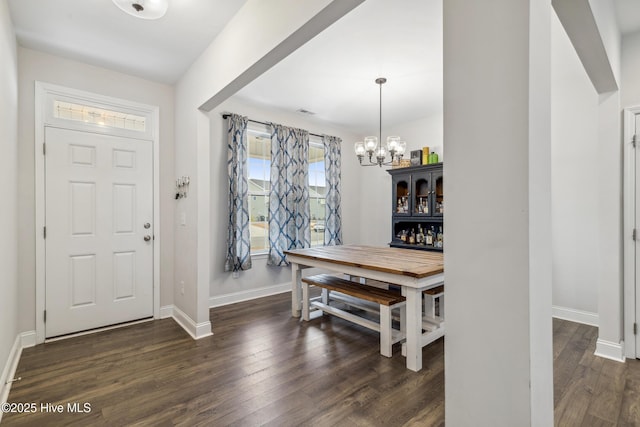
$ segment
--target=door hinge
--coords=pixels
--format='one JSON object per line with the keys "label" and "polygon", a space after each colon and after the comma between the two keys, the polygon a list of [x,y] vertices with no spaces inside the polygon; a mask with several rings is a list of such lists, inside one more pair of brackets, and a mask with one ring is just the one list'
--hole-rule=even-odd
{"label": "door hinge", "polygon": [[637,335],[637,323],[634,323],[633,328],[633,334],[636,335]]}
{"label": "door hinge", "polygon": [[635,134],[634,133],[632,140],[632,144],[635,149],[636,147],[637,135]]}
{"label": "door hinge", "polygon": [[46,238],[47,233],[46,230],[46,226],[44,226],[43,229],[43,236],[45,240]]}
{"label": "door hinge", "polygon": [[636,229],[633,229],[632,234],[632,240],[636,241],[637,235]]}
{"label": "door hinge", "polygon": [[47,313],[45,309],[44,311],[44,316],[43,314],[44,321],[46,324],[47,317]]}
{"label": "door hinge", "polygon": [[[43,143],[43,155],[46,155],[46,143]],[[634,144],[635,147],[635,142]],[[633,140],[635,141],[635,139]]]}

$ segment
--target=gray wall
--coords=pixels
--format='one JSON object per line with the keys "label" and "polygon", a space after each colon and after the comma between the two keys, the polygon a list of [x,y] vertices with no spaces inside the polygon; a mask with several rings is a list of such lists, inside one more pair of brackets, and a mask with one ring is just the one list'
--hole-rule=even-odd
{"label": "gray wall", "polygon": [[[0,210],[0,373],[2,372],[9,361],[10,352],[17,338],[19,329],[17,320],[18,306],[18,280],[17,265],[18,229],[17,204],[18,148],[17,130],[18,94],[16,41],[6,0],[1,0],[0,5],[0,150],[0,179],[3,184],[3,201]],[[4,376],[0,374],[0,401],[5,390]]]}
{"label": "gray wall", "polygon": [[[557,16],[552,13],[552,105],[552,229],[547,233],[553,244],[553,296],[554,314],[567,317],[571,315],[597,323],[598,303],[598,232],[600,225],[598,221],[598,202],[597,191],[599,163],[598,152],[598,96]],[[610,229],[614,235],[616,230]]]}

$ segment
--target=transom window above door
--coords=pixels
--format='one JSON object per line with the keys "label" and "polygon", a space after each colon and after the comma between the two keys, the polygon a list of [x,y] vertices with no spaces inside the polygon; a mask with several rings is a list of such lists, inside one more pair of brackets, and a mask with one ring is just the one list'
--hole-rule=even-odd
{"label": "transom window above door", "polygon": [[153,120],[152,113],[145,105],[132,102],[123,102],[116,98],[95,94],[89,99],[81,91],[65,88],[61,88],[50,85],[52,89],[47,91],[40,105],[43,110],[35,112],[42,115],[42,119],[47,125],[75,130],[92,132],[139,139],[150,140],[156,137],[159,131],[159,124]]}
{"label": "transom window above door", "polygon": [[85,105],[58,100],[54,100],[53,111],[53,117],[57,118],[94,124],[102,126],[141,132],[146,132],[146,117],[138,115],[105,109],[89,105]]}

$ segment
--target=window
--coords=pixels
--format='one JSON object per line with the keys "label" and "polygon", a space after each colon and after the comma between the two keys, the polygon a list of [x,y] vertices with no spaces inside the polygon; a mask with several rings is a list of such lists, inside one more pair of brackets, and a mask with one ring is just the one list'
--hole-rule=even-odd
{"label": "window", "polygon": [[255,131],[248,129],[247,133],[249,150],[248,167],[248,204],[250,224],[251,254],[268,252],[268,222],[270,179],[270,169],[271,163],[270,158],[271,146],[270,135],[264,131]]}
{"label": "window", "polygon": [[324,149],[321,141],[315,141],[312,139],[320,139],[312,136],[309,149],[309,187],[310,209],[311,246],[320,246],[324,245],[325,216],[326,216],[325,209],[326,190],[324,156]]}
{"label": "window", "polygon": [[[251,255],[267,253],[269,248],[268,233],[268,221],[271,161],[270,159],[271,147],[270,135],[266,129],[250,128],[247,131],[249,151],[248,166],[248,204],[250,223]],[[311,246],[320,246],[324,245],[325,209],[325,200],[326,190],[324,166],[324,150],[320,138],[311,136],[309,152],[309,182]]]}
{"label": "window", "polygon": [[53,117],[63,119],[94,124],[107,127],[123,129],[142,132],[146,132],[146,117],[138,115],[125,113],[96,107],[93,106],[55,100],[53,108]]}

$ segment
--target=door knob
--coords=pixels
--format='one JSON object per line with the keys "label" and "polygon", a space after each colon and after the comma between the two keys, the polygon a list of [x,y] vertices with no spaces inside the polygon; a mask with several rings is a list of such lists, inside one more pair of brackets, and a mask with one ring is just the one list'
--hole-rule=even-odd
{"label": "door knob", "polygon": [[151,236],[149,235],[145,235],[144,237],[144,241],[148,242],[149,241],[151,240]]}
{"label": "door knob", "polygon": [[150,226],[150,222],[149,224],[148,222],[144,224],[144,228],[147,229],[149,229],[151,225]]}

